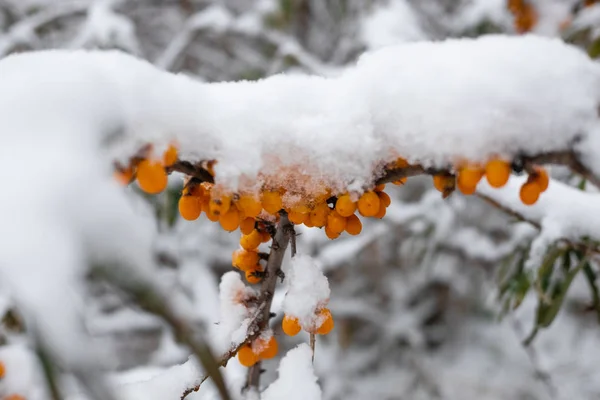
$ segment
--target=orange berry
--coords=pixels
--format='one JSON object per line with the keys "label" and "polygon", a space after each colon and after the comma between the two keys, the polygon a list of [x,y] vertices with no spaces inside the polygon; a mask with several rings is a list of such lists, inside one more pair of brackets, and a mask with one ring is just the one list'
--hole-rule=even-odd
{"label": "orange berry", "polygon": [[290,210],[290,214],[291,212],[301,214],[309,214],[311,210],[309,206],[304,204],[302,205],[297,205],[291,208]]}
{"label": "orange berry", "polygon": [[260,201],[256,197],[249,195],[244,195],[240,197],[237,203],[239,208],[243,212],[246,217],[251,217],[253,218],[259,215],[262,210],[262,205]]}
{"label": "orange berry", "polygon": [[511,171],[511,165],[507,161],[496,159],[488,162],[485,167],[485,172],[486,178],[490,186],[495,188],[499,188],[504,186],[508,181],[510,177]]}
{"label": "orange berry", "polygon": [[177,148],[173,145],[169,145],[167,149],[163,154],[163,165],[167,167],[172,165],[176,163],[178,159],[178,152]]}
{"label": "orange berry", "polygon": [[389,207],[391,203],[391,199],[389,195],[387,193],[380,191],[381,192],[377,192],[377,194],[384,207]]}
{"label": "orange berry", "polygon": [[261,265],[257,265],[253,268],[249,269],[245,271],[245,277],[248,283],[252,284],[256,284],[260,282],[262,280],[262,276],[259,273],[263,271],[262,267],[259,266]]}
{"label": "orange berry", "polygon": [[524,205],[532,205],[536,203],[540,195],[541,191],[539,184],[534,181],[529,181],[522,185],[520,192],[520,198]]}
{"label": "orange berry", "polygon": [[126,186],[132,181],[133,177],[133,168],[129,167],[127,168],[122,170],[118,170],[114,172],[114,177],[121,185]]}
{"label": "orange berry", "polygon": [[338,235],[346,229],[347,222],[346,218],[341,216],[334,210],[332,210],[327,217],[326,228],[333,232],[338,234]]}
{"label": "orange berry", "polygon": [[433,182],[434,186],[439,192],[444,193],[449,190],[453,189],[455,185],[455,177],[450,175],[441,174],[439,175],[433,175]]}
{"label": "orange berry", "polygon": [[301,330],[301,327],[297,318],[286,315],[285,315],[282,321],[282,329],[285,334],[289,336],[294,336],[298,334]]}
{"label": "orange berry", "polygon": [[324,308],[319,312],[319,316],[324,319],[324,320],[317,330],[317,333],[321,335],[326,335],[332,331],[334,327],[334,323],[332,315],[329,309],[325,308]]}
{"label": "orange berry", "polygon": [[479,182],[483,176],[485,172],[484,170],[477,166],[465,166],[460,169],[458,174],[457,183],[461,184],[468,187],[476,187]]}
{"label": "orange berry", "polygon": [[6,373],[6,368],[4,363],[2,362],[0,362],[0,379],[5,377]]}
{"label": "orange berry", "polygon": [[326,225],[327,221],[327,217],[330,210],[327,203],[320,203],[311,211],[310,216],[310,223],[314,226],[318,227],[322,227]]}
{"label": "orange berry", "polygon": [[239,349],[237,354],[238,360],[240,364],[246,367],[251,367],[256,364],[259,360],[258,355],[253,352],[251,346],[245,345]]}
{"label": "orange berry", "polygon": [[362,230],[362,224],[359,218],[355,215],[352,215],[347,218],[346,229],[345,227],[346,231],[347,232],[351,235],[359,235]]}
{"label": "orange berry", "polygon": [[357,208],[357,203],[352,201],[349,194],[345,194],[338,197],[335,208],[339,215],[344,217],[348,217],[354,214]]}
{"label": "orange berry", "polygon": [[391,164],[391,167],[394,168],[398,169],[401,168],[405,168],[409,166],[409,164],[407,160],[403,158],[398,158],[396,161]]}
{"label": "orange berry", "polygon": [[309,216],[309,214],[305,214],[293,211],[288,212],[288,217],[291,222],[298,225],[304,223]]}
{"label": "orange berry", "polygon": [[251,233],[247,235],[243,235],[240,240],[240,245],[245,249],[249,251],[251,250],[255,250],[260,245],[262,241],[262,237],[260,233],[255,228]]}
{"label": "orange berry", "polygon": [[259,354],[259,358],[262,359],[271,359],[275,357],[277,355],[278,351],[278,344],[274,336],[271,336],[267,343],[263,343],[266,341],[259,339],[262,343],[261,344],[263,349]]}
{"label": "orange berry", "polygon": [[2,399],[4,400],[26,400],[26,398],[25,397],[18,394],[14,394],[7,396]]}
{"label": "orange berry", "polygon": [[140,188],[145,192],[151,194],[157,194],[161,192],[166,188],[168,181],[167,175],[163,167],[160,162],[144,160],[139,163],[137,170],[137,178]]}
{"label": "orange berry", "polygon": [[262,206],[264,210],[271,214],[275,214],[279,212],[283,208],[283,204],[281,194],[275,191],[270,191],[262,193]]}
{"label": "orange berry", "polygon": [[260,232],[261,237],[261,241],[262,243],[266,243],[270,241],[271,239],[271,238],[270,234],[266,231],[261,231],[263,232]]}
{"label": "orange berry", "polygon": [[316,225],[313,225],[310,219],[310,213],[306,219],[305,218],[304,224],[306,227],[311,228],[315,226]]}
{"label": "orange berry", "polygon": [[228,211],[220,215],[219,220],[221,227],[225,230],[231,232],[235,230],[239,227],[240,218],[239,213],[236,207],[230,207]]}
{"label": "orange berry", "polygon": [[253,268],[258,264],[259,260],[259,254],[255,251],[249,251],[242,249],[238,249],[232,253],[232,265],[237,268],[243,271],[246,271]]}
{"label": "orange berry", "polygon": [[227,196],[224,196],[218,199],[214,198],[211,199],[209,204],[211,212],[216,215],[221,215],[227,213],[231,207],[231,197]]}
{"label": "orange berry", "polygon": [[376,216],[379,212],[380,206],[380,202],[379,198],[375,192],[365,192],[360,198],[358,202],[358,207],[359,213],[363,216],[367,217],[371,217]]}
{"label": "orange berry", "polygon": [[385,184],[379,184],[375,186],[374,191],[379,192],[383,191],[385,188]]}
{"label": "orange berry", "polygon": [[401,178],[392,182],[395,185],[404,185],[407,181],[408,178],[404,177],[406,178]]}
{"label": "orange berry", "polygon": [[535,166],[534,169],[533,179],[540,187],[541,192],[545,192],[547,189],[549,185],[549,177],[548,173],[546,169],[540,166]]}
{"label": "orange berry", "polygon": [[372,216],[375,218],[382,219],[386,214],[386,208],[382,202],[380,202],[380,206],[378,211],[376,215]]}
{"label": "orange berry", "polygon": [[209,197],[205,197],[202,202],[202,210],[205,212],[208,219],[213,222],[217,222],[219,219],[219,215],[218,210],[214,207],[216,206],[211,207],[212,202],[211,201]]}
{"label": "orange berry", "polygon": [[339,234],[341,233],[332,231],[332,229],[327,226],[325,226],[325,232],[327,237],[332,240],[336,239],[341,235]]}
{"label": "orange berry", "polygon": [[179,199],[178,206],[179,212],[182,217],[186,220],[190,221],[195,220],[200,216],[202,210],[202,206],[201,202],[198,198],[194,196],[184,195]]}
{"label": "orange berry", "polygon": [[254,230],[255,226],[255,220],[254,218],[246,217],[240,223],[240,229],[242,233],[242,234],[247,235],[251,233]]}

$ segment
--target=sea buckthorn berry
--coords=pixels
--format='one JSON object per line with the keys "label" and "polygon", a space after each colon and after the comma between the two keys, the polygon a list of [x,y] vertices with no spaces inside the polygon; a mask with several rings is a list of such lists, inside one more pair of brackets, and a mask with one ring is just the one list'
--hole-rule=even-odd
{"label": "sea buckthorn berry", "polygon": [[329,309],[325,308],[323,308],[319,313],[319,317],[324,320],[317,330],[317,333],[321,335],[326,335],[332,331],[334,327],[334,321],[331,313]]}
{"label": "sea buckthorn berry", "polygon": [[249,269],[245,271],[245,277],[249,284],[255,284],[259,283],[262,279],[262,274],[261,274],[263,270],[260,266],[261,265],[257,265],[253,268]]}
{"label": "sea buckthorn berry", "polygon": [[310,216],[310,221],[312,225],[318,227],[322,227],[326,225],[327,221],[327,217],[330,210],[327,203],[320,203],[311,211]]}
{"label": "sea buckthorn berry", "polygon": [[455,184],[455,177],[451,175],[440,174],[433,176],[433,182],[434,186],[439,192],[443,193],[454,190]]}
{"label": "sea buckthorn berry", "polygon": [[271,336],[271,337],[265,344],[263,339],[257,339],[261,341],[261,344],[262,350],[258,355],[260,359],[271,359],[275,357],[277,355],[278,351],[278,344],[274,336]]}
{"label": "sea buckthorn berry", "polygon": [[285,315],[282,321],[282,329],[285,334],[289,336],[294,336],[298,334],[301,330],[301,327],[299,322],[297,318],[291,316]]}
{"label": "sea buckthorn berry", "polygon": [[360,198],[358,202],[358,209],[360,214],[365,217],[371,217],[376,216],[379,212],[380,206],[380,202],[379,198],[375,192],[365,192]]}
{"label": "sea buckthorn berry", "polygon": [[220,215],[219,220],[221,227],[225,230],[231,232],[235,230],[239,227],[240,218],[239,213],[236,207],[230,207],[228,211]]}
{"label": "sea buckthorn berry", "polygon": [[133,180],[134,172],[133,173],[133,168],[129,167],[122,170],[118,170],[114,172],[114,177],[121,185],[126,186]]}
{"label": "sea buckthorn berry", "polygon": [[376,193],[378,194],[380,200],[386,208],[390,206],[391,202],[391,198],[390,197],[387,193],[381,191]]}
{"label": "sea buckthorn berry", "polygon": [[540,187],[541,192],[545,192],[547,189],[549,185],[549,177],[548,173],[546,169],[540,166],[535,166],[534,168],[534,172],[532,175],[533,181],[537,183]]}
{"label": "sea buckthorn berry", "polygon": [[344,217],[348,217],[352,215],[356,212],[357,208],[357,203],[352,201],[349,194],[346,194],[339,196],[336,202],[335,210],[337,211],[339,215]]}
{"label": "sea buckthorn berry", "polygon": [[309,206],[307,205],[296,205],[290,209],[290,213],[307,214],[309,214],[311,210]]}
{"label": "sea buckthorn berry", "polygon": [[266,243],[270,241],[271,239],[271,238],[270,234],[266,231],[261,231],[260,233],[261,237],[261,241],[262,243]]}
{"label": "sea buckthorn berry", "polygon": [[6,368],[4,363],[2,362],[0,362],[0,379],[5,377],[6,373]]}
{"label": "sea buckthorn berry", "polygon": [[240,364],[246,367],[251,367],[256,364],[259,360],[258,355],[253,352],[252,348],[248,345],[244,345],[239,349],[237,354],[238,360]]}
{"label": "sea buckthorn berry", "polygon": [[27,399],[23,396],[18,394],[11,394],[11,395],[4,397],[3,400],[25,400]]}
{"label": "sea buckthorn berry", "polygon": [[486,178],[490,186],[495,188],[499,188],[504,186],[508,181],[510,177],[511,171],[511,166],[509,162],[499,159],[495,159],[488,162],[485,167],[485,172]]}
{"label": "sea buckthorn berry", "polygon": [[475,192],[477,185],[483,176],[484,172],[482,169],[476,166],[467,166],[460,169],[458,175],[456,183],[458,188],[463,194],[468,195],[472,194]]}
{"label": "sea buckthorn berry", "polygon": [[398,185],[399,186],[403,185],[407,182],[407,178],[405,177],[406,178],[401,178],[392,182],[394,185]]}
{"label": "sea buckthorn berry", "polygon": [[246,217],[240,222],[240,229],[242,233],[242,234],[247,235],[251,233],[254,230],[255,226],[255,220],[254,218]]}
{"label": "sea buckthorn berry", "polygon": [[383,191],[385,188],[385,184],[379,184],[375,186],[374,191],[379,192]]}
{"label": "sea buckthorn berry", "polygon": [[275,214],[279,212],[283,208],[283,204],[281,194],[276,191],[270,191],[262,193],[262,206],[264,210],[271,214]]}
{"label": "sea buckthorn berry", "polygon": [[407,160],[403,158],[398,158],[397,160],[393,162],[391,166],[394,168],[405,168],[409,166],[409,164]]}
{"label": "sea buckthorn berry", "polygon": [[375,218],[382,219],[386,214],[386,208],[383,203],[384,202],[380,202],[380,207],[376,215],[372,216]]}
{"label": "sea buckthorn berry", "polygon": [[163,165],[167,167],[172,165],[176,163],[178,158],[178,152],[177,148],[173,145],[171,144],[163,154]]}
{"label": "sea buckthorn berry", "polygon": [[297,212],[291,211],[288,213],[288,217],[291,222],[298,225],[304,223],[309,216],[309,214],[305,214]]}
{"label": "sea buckthorn berry", "polygon": [[523,184],[520,190],[520,198],[524,205],[532,205],[536,203],[541,193],[541,189],[538,183],[534,181],[528,181]]}
{"label": "sea buckthorn berry", "polygon": [[193,185],[195,186],[191,186],[186,194],[190,193],[189,194],[189,195],[194,196],[202,200],[206,197],[208,192],[206,190],[202,185]]}
{"label": "sea buckthorn berry", "polygon": [[244,214],[246,217],[250,217],[254,218],[260,214],[262,210],[262,205],[258,198],[251,195],[242,195],[237,203],[239,208]]}
{"label": "sea buckthorn berry", "polygon": [[352,215],[347,218],[346,228],[346,232],[350,234],[351,235],[359,235],[362,230],[362,224],[359,218],[355,215]]}
{"label": "sea buckthorn berry", "polygon": [[142,160],[137,167],[137,178],[140,188],[145,192],[151,194],[157,194],[163,191],[167,187],[168,177],[161,163],[159,162],[147,160]]}
{"label": "sea buckthorn berry", "polygon": [[257,249],[258,247],[262,242],[262,237],[260,232],[255,229],[248,235],[243,235],[240,240],[240,244],[244,249],[249,251]]}
{"label": "sea buckthorn berry", "polygon": [[333,209],[329,214],[327,218],[326,228],[335,233],[339,234],[343,232],[346,228],[347,222],[346,218],[341,216]]}
{"label": "sea buckthorn berry", "polygon": [[182,217],[186,220],[191,221],[196,220],[200,215],[202,210],[202,206],[201,202],[198,198],[194,196],[184,195],[179,199],[178,206],[179,212]]}
{"label": "sea buckthorn berry", "polygon": [[331,230],[332,229],[327,226],[325,226],[325,232],[327,237],[332,240],[336,239],[340,236],[340,232],[335,232]]}
{"label": "sea buckthorn berry", "polygon": [[255,251],[250,251],[243,249],[238,249],[232,253],[232,265],[237,268],[244,271],[255,268],[259,261],[259,254]]}

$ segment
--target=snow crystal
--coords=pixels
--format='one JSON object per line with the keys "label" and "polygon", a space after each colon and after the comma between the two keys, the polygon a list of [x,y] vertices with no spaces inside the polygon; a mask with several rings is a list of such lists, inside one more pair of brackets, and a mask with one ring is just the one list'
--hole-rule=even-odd
{"label": "snow crystal", "polygon": [[310,348],[307,344],[301,344],[288,352],[285,357],[281,360],[279,370],[279,378],[266,389],[260,397],[264,400],[321,400],[321,390],[317,382],[317,377],[315,376],[312,364],[312,352]]}
{"label": "snow crystal", "polygon": [[328,281],[318,264],[309,255],[296,255],[292,260],[290,269],[286,276],[286,280],[289,285],[287,293],[283,303],[283,310],[285,314],[298,318],[300,324],[304,327],[320,326],[317,320],[316,310],[325,307],[330,297],[330,290]]}

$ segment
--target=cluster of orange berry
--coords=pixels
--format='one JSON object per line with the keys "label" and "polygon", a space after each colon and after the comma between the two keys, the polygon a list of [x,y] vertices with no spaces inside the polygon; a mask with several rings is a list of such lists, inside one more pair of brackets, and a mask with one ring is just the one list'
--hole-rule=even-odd
{"label": "cluster of orange berry", "polygon": [[305,331],[322,335],[327,335],[334,329],[334,321],[331,312],[327,307],[316,311],[316,321],[319,321],[318,326],[305,327],[301,325],[299,319],[289,315],[285,315],[282,321],[282,329],[285,334],[289,336],[295,336],[304,328]]}
{"label": "cluster of orange berry", "polygon": [[157,194],[161,192],[166,188],[168,181],[168,177],[166,168],[176,163],[178,158],[178,151],[175,145],[171,144],[164,152],[161,159],[154,157],[152,153],[152,146],[147,146],[141,150],[139,154],[131,160],[128,166],[124,167],[120,165],[116,165],[115,177],[122,184],[126,185],[136,179],[141,189],[145,192],[151,194]]}
{"label": "cluster of orange berry", "polygon": [[[4,400],[26,400],[26,398],[18,394],[10,394],[12,395],[5,396],[1,399]],[[0,379],[4,378],[6,374],[6,368],[4,363],[0,361]]]}
{"label": "cluster of orange berry", "polygon": [[239,349],[237,353],[238,360],[240,364],[246,367],[250,367],[262,360],[274,358],[278,352],[278,344],[274,336],[272,336],[267,340],[259,337],[251,343],[246,344]]}
{"label": "cluster of orange berry", "polygon": [[[433,176],[433,182],[436,189],[443,193],[451,191],[456,187],[462,194],[469,195],[474,193],[480,180],[485,176],[490,186],[496,188],[502,187],[508,182],[512,169],[511,163],[505,160],[499,159],[492,159],[483,166],[476,164],[469,164],[458,167],[457,176],[448,173]],[[527,181],[521,186],[520,193],[520,198],[524,205],[532,205],[536,203],[541,193],[547,190],[549,183],[549,176],[546,170],[540,166],[534,166],[529,173]]]}
{"label": "cluster of orange berry", "polygon": [[507,5],[508,10],[513,14],[514,18],[514,24],[515,30],[519,33],[525,33],[531,31],[536,24],[538,19],[537,13],[535,9],[528,1],[524,0],[508,0]]}

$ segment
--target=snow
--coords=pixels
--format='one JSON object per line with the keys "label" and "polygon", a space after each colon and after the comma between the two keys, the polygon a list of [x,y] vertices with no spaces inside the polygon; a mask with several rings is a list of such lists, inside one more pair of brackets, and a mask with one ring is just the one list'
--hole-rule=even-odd
{"label": "snow", "polygon": [[[533,153],[571,148],[577,135],[581,135],[582,150],[598,137],[596,109],[599,99],[600,69],[584,53],[557,40],[531,36],[519,38],[487,36],[476,40],[467,39],[412,43],[389,47],[362,56],[357,64],[337,78],[324,78],[315,76],[279,75],[256,82],[203,84],[184,77],[161,72],[148,64],[119,53],[45,52],[10,57],[0,63],[4,83],[11,82],[25,88],[43,84],[48,89],[45,97],[52,107],[39,100],[28,106],[40,111],[40,119],[77,113],[77,121],[88,128],[99,130],[97,138],[120,131],[111,141],[114,156],[125,157],[147,142],[163,145],[175,139],[180,143],[185,159],[217,159],[217,183],[231,190],[255,190],[257,184],[276,186],[289,182],[291,191],[314,193],[326,186],[335,193],[367,186],[373,182],[373,173],[382,163],[401,156],[428,166],[442,166],[465,159],[481,161],[495,154],[509,157],[526,150]],[[31,91],[21,90],[18,97],[10,96],[12,108],[19,99],[30,100]],[[49,68],[22,74],[40,63],[45,63]],[[299,172],[308,177],[302,182],[294,181]],[[463,110],[470,110],[472,118],[461,118]],[[63,84],[60,91],[50,89],[59,82]],[[587,146],[586,154],[591,154],[597,146]],[[30,83],[22,82],[25,75]]]}
{"label": "snow", "polygon": [[290,268],[286,275],[286,280],[288,283],[288,288],[286,296],[283,302],[283,310],[285,314],[297,318],[304,329],[312,329],[311,327],[318,327],[323,322],[318,320],[317,311],[325,307],[329,301],[330,293],[329,283],[322,271],[321,267],[316,263],[314,259],[307,255],[296,255],[292,260]]}
{"label": "snow", "polygon": [[493,189],[483,180],[478,187],[478,192],[491,197],[496,201],[523,216],[528,220],[539,223],[542,231],[533,240],[529,259],[526,265],[531,268],[538,266],[549,245],[559,240],[570,240],[577,241],[583,237],[598,238],[600,234],[600,194],[585,192],[556,181],[552,179],[546,192],[542,193],[538,201],[533,206],[527,206],[521,203],[519,197],[520,186],[525,182],[526,178],[512,176],[505,187],[498,189]]}
{"label": "snow", "polygon": [[251,309],[243,303],[257,296],[254,289],[244,284],[238,272],[231,271],[224,274],[221,279],[220,287],[220,316],[219,323],[215,326],[211,335],[213,348],[216,353],[224,353],[235,347],[244,341],[248,334],[248,330],[250,319],[253,314]]}
{"label": "snow", "polygon": [[375,49],[395,44],[406,41],[414,41],[426,39],[426,35],[420,25],[420,21],[407,0],[395,0],[377,8],[367,17],[363,21],[361,28],[361,36],[366,45],[371,49]]}
{"label": "snow", "polygon": [[274,382],[262,393],[261,398],[264,400],[278,400],[282,399],[291,400],[321,400],[321,390],[317,382],[317,377],[315,376],[312,364],[312,352],[310,348],[307,344],[301,344],[289,351],[280,363],[279,370],[279,378]]}

